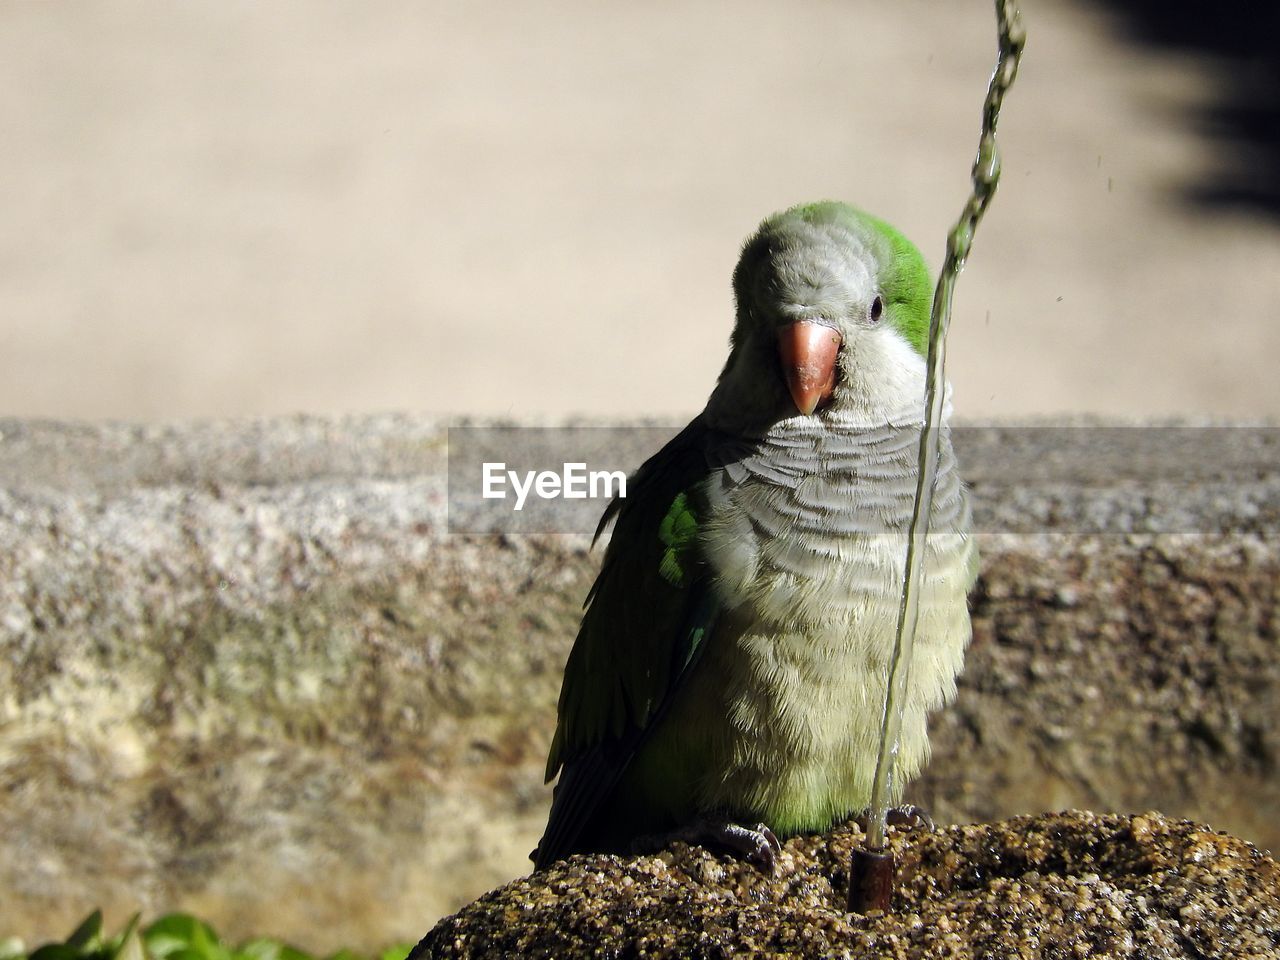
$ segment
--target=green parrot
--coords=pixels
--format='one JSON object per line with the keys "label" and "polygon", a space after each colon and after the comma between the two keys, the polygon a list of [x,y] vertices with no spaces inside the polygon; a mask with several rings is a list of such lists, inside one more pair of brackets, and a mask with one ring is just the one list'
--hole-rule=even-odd
{"label": "green parrot", "polygon": [[[721,845],[772,868],[781,837],[823,829],[869,806],[915,491],[932,287],[920,252],[889,224],[840,202],[795,206],[766,219],[744,246],[732,279],[737,315],[727,361],[703,412],[641,467],[605,512],[596,535],[616,522],[565,670],[546,779],[559,775],[547,828],[532,857],[536,869],[576,852],[626,852],[671,836]],[[968,502],[944,427],[917,635],[903,717],[892,802],[928,758],[926,716],[952,698],[971,629],[966,597],[978,570]]]}

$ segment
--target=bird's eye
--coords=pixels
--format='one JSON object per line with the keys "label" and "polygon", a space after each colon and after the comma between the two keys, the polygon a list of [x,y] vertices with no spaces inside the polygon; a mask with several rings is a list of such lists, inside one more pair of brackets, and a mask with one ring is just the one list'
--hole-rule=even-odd
{"label": "bird's eye", "polygon": [[872,302],[870,310],[870,320],[873,322],[878,322],[882,316],[883,310],[883,302],[881,297],[877,295]]}

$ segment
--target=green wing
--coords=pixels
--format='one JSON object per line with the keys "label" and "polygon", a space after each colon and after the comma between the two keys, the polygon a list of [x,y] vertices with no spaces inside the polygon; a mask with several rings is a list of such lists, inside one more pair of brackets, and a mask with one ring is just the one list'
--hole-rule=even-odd
{"label": "green wing", "polygon": [[699,418],[643,465],[628,484],[629,497],[611,502],[602,519],[597,535],[616,517],[616,525],[597,580],[588,596],[581,626],[568,660],[559,703],[558,724],[548,758],[547,781],[561,771],[546,832],[533,859],[538,868],[568,854],[600,802],[607,797],[685,673],[697,659],[703,639],[710,633],[718,612],[697,547],[697,515],[692,488],[708,474],[707,430]]}

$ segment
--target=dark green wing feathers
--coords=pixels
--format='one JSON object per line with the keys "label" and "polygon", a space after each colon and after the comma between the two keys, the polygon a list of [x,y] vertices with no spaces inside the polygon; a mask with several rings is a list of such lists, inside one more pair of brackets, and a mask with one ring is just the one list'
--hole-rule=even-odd
{"label": "dark green wing feathers", "polygon": [[693,488],[708,474],[707,433],[699,418],[648,460],[628,483],[629,497],[612,502],[602,519],[600,531],[613,519],[617,522],[598,577],[586,601],[583,620],[567,664],[559,703],[558,724],[548,758],[547,780],[560,773],[547,830],[534,856],[537,868],[571,853],[600,803],[606,799],[679,684],[681,676],[693,666],[718,613],[697,548],[697,518]]}

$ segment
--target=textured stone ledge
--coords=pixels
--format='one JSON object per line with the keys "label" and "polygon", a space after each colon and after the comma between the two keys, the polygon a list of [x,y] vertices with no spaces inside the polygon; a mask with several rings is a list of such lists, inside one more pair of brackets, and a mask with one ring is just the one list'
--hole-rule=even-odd
{"label": "textured stone ledge", "polygon": [[994,957],[1076,958],[1132,956],[1165,960],[1226,960],[1273,957],[1280,951],[1280,866],[1244,842],[1188,821],[1174,822],[1157,813],[1120,817],[1071,812],[889,836],[898,868],[891,912],[860,915],[846,910],[850,852],[864,842],[856,826],[839,826],[826,836],[794,838],[785,845],[773,876],[744,863],[678,844],[653,857],[576,857],[492,892],[436,926],[411,955],[411,960],[502,960],[509,957],[641,956],[655,960],[717,960],[730,957],[853,957],[883,960],[964,960]]}
{"label": "textured stone ledge", "polygon": [[[525,870],[550,798],[540,779],[562,664],[597,560],[581,536],[463,537],[446,533],[444,425],[427,419],[391,416],[135,427],[0,421],[0,930],[37,938],[65,929],[95,904],[116,912],[193,908],[231,936],[272,932],[316,948],[414,938],[436,917]],[[975,637],[957,704],[934,720],[934,762],[912,796],[945,823],[1074,806],[1121,811],[1152,809],[1206,821],[1267,847],[1280,847],[1280,673],[1276,461],[1251,431],[1207,459],[1190,438],[1142,463],[1124,454],[1073,461],[1049,432],[1045,449],[1019,450],[998,430],[963,456],[979,510],[1040,516],[1046,530],[1074,522],[1076,510],[1122,509],[1135,530],[1146,513],[1175,509],[1208,534],[1008,534],[983,536],[984,573],[975,600]],[[1141,480],[1149,468],[1159,479],[1159,498]]]}

